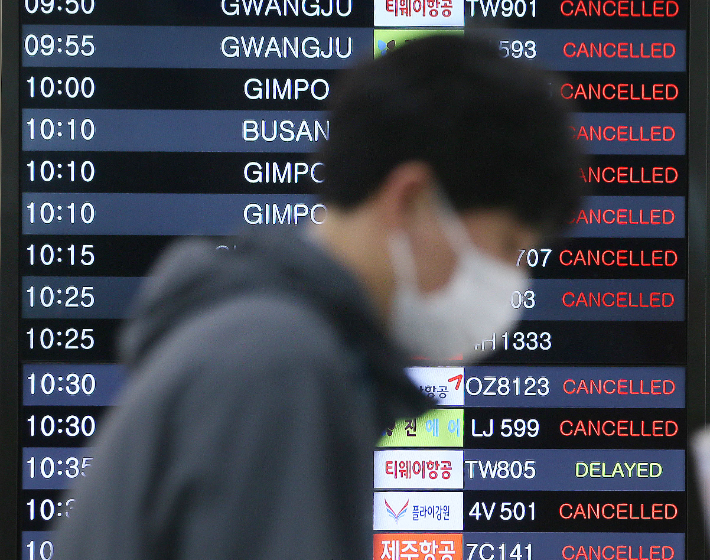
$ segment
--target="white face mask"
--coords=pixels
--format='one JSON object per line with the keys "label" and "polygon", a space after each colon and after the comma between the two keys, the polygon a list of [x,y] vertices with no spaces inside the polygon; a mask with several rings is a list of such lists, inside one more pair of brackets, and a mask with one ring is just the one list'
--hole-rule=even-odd
{"label": "white face mask", "polygon": [[391,237],[389,247],[396,283],[390,318],[390,328],[395,339],[414,355],[436,360],[450,360],[463,355],[464,360],[471,361],[481,355],[482,342],[499,336],[516,322],[523,308],[516,310],[511,303],[513,291],[524,291],[528,279],[519,269],[485,254],[474,245],[459,218],[453,212],[446,212],[445,232],[458,258],[456,266],[447,284],[436,291],[424,294],[419,291],[413,254],[409,240],[403,232]]}

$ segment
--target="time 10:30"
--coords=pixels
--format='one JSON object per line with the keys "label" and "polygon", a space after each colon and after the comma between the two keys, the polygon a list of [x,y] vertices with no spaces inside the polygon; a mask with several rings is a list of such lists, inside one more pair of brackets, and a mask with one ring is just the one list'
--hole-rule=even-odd
{"label": "time 10:30", "polygon": [[[34,438],[37,434],[37,425],[42,436],[50,437],[56,434],[64,434],[70,437],[75,437],[79,436],[90,437],[95,433],[96,427],[96,421],[93,416],[89,415],[81,417],[74,415],[70,415],[65,418],[56,418],[50,415],[45,415],[37,422],[36,417],[33,413],[27,420],[29,424],[29,436]],[[63,425],[65,427],[58,427]]]}
{"label": "time 10:30", "polygon": [[75,373],[69,373],[66,377],[62,376],[56,376],[51,373],[44,373],[37,383],[37,374],[33,371],[27,378],[31,395],[38,393],[38,387],[44,395],[52,395],[57,391],[66,393],[71,396],[78,395],[89,395],[93,394],[96,388],[96,380],[94,375],[90,373],[86,373],[82,375]]}

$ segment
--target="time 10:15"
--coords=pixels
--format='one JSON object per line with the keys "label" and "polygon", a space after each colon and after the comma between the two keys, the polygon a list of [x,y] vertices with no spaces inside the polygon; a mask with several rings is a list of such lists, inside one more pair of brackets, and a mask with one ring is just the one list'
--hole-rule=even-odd
{"label": "time 10:15", "polygon": [[[39,264],[46,266],[57,264],[65,263],[71,266],[78,264],[85,266],[89,266],[95,263],[94,244],[89,244],[77,245],[71,244],[65,247],[54,246],[50,244],[44,244],[38,248],[34,243],[29,245],[26,249],[28,253],[29,265],[32,266]],[[68,254],[68,258],[64,256]]]}

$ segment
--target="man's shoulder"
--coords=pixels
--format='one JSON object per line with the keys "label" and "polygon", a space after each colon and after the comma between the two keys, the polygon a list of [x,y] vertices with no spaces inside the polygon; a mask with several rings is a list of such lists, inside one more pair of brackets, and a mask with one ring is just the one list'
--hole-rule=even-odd
{"label": "man's shoulder", "polygon": [[255,294],[231,299],[201,312],[168,334],[148,353],[135,372],[135,379],[123,396],[119,424],[128,432],[138,419],[151,429],[166,434],[201,425],[204,433],[215,433],[246,416],[256,418],[263,414],[308,406],[323,395],[341,395],[359,370],[359,363],[321,313],[295,298]]}
{"label": "man's shoulder", "polygon": [[200,316],[194,317],[186,327],[186,331],[192,331],[205,342],[223,340],[249,342],[254,346],[283,348],[295,344],[304,349],[314,349],[322,348],[324,343],[334,344],[342,339],[342,335],[328,317],[327,313],[309,300],[291,294],[251,293],[230,298],[219,305],[204,311]]}
{"label": "man's shoulder", "polygon": [[205,309],[186,320],[165,337],[153,350],[145,363],[146,369],[161,372],[172,371],[178,376],[196,371],[208,376],[229,378],[232,383],[258,378],[264,381],[270,376],[284,377],[288,370],[306,370],[315,372],[322,369],[345,368],[350,360],[350,350],[344,336],[330,321],[326,313],[305,299],[284,295],[265,293],[252,293],[237,296]]}

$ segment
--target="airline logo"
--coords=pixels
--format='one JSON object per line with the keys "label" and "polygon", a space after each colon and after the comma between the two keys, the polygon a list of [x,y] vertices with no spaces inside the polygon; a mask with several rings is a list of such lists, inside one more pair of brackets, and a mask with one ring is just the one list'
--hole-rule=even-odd
{"label": "airline logo", "polygon": [[395,511],[385,499],[384,502],[387,513],[397,522],[398,522],[401,517],[406,513],[409,506],[409,500],[406,501],[402,508],[397,511]]}
{"label": "airline logo", "polygon": [[464,5],[463,0],[375,0],[374,13],[374,23],[376,27],[464,27]]}
{"label": "airline logo", "polygon": [[401,46],[410,41],[436,34],[443,34],[464,36],[464,29],[374,29],[374,56],[376,57],[385,55],[396,48]]}
{"label": "airline logo", "polygon": [[374,479],[375,489],[463,489],[463,451],[437,450],[380,450],[375,452],[374,463]]}
{"label": "airline logo", "polygon": [[378,531],[463,531],[463,492],[376,492],[374,496],[374,505],[373,528]]}
{"label": "airline logo", "polygon": [[420,389],[420,391],[436,401],[438,406],[464,406],[464,367],[411,367],[406,370],[407,377]]}
{"label": "airline logo", "polygon": [[461,534],[450,534],[422,533],[412,534],[382,533],[374,535],[374,553],[373,560],[387,559],[392,560],[463,560],[463,538]]}
{"label": "airline logo", "polygon": [[454,409],[435,409],[417,418],[400,419],[386,429],[382,437],[378,443],[378,447],[463,447],[463,409],[458,408]]}

